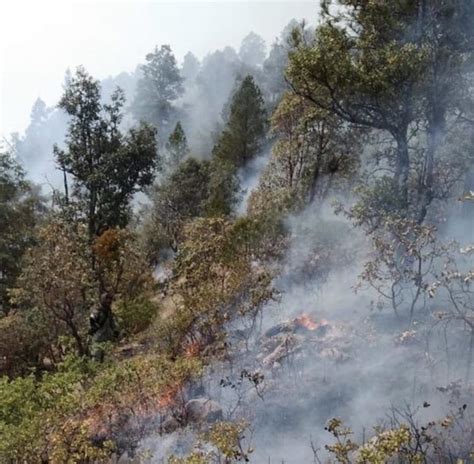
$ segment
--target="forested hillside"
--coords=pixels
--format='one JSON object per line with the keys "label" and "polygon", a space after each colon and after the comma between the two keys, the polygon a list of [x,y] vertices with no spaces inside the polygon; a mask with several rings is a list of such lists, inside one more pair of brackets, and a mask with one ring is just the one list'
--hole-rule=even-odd
{"label": "forested hillside", "polygon": [[273,463],[408,464],[474,463],[474,3],[468,0],[321,0],[314,28],[290,18],[280,37],[268,46],[255,31],[243,38],[239,51],[227,46],[199,60],[191,51],[179,63],[170,45],[153,44],[135,71],[99,81],[82,66],[66,72],[61,99],[54,108],[37,99],[26,133],[5,139],[0,154],[0,463],[152,463],[189,464]]}

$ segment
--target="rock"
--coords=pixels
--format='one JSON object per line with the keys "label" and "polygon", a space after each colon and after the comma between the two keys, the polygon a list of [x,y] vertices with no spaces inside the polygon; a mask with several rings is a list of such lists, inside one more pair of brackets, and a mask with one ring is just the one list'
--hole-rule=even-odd
{"label": "rock", "polygon": [[185,406],[185,410],[187,417],[189,421],[198,422],[214,422],[223,419],[223,412],[221,406],[216,402],[208,398],[197,398],[191,400],[187,402]]}

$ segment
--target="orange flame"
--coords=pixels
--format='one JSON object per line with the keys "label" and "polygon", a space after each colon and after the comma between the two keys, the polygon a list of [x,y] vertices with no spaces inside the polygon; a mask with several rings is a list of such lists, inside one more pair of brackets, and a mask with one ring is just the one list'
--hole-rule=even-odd
{"label": "orange flame", "polygon": [[185,356],[189,358],[196,357],[199,353],[201,349],[200,343],[196,341],[189,343],[186,347],[184,352]]}
{"label": "orange flame", "polygon": [[317,329],[318,325],[317,323],[313,321],[311,317],[307,314],[304,313],[296,318],[295,321],[298,325],[302,326],[309,330],[313,331],[313,330]]}
{"label": "orange flame", "polygon": [[176,404],[179,391],[182,385],[178,383],[177,384],[169,386],[161,395],[158,401],[158,406],[161,408],[168,408]]}
{"label": "orange flame", "polygon": [[304,327],[308,330],[313,331],[322,326],[328,325],[329,324],[326,320],[322,319],[319,323],[315,322],[308,314],[304,313],[303,314],[299,316],[295,319],[295,323],[300,326]]}

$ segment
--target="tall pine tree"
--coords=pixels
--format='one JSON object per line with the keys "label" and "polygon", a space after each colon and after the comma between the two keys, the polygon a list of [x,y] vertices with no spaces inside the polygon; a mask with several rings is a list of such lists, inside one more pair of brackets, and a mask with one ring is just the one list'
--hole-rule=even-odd
{"label": "tall pine tree", "polygon": [[264,147],[267,124],[266,113],[262,95],[252,76],[248,75],[244,79],[233,96],[231,101],[228,122],[217,143],[213,150],[207,212],[210,216],[226,215],[230,214],[237,200],[239,186],[237,171],[258,155]]}
{"label": "tall pine tree", "polygon": [[242,167],[260,152],[264,143],[267,124],[266,113],[262,95],[252,76],[248,75],[243,80],[239,87],[233,96],[231,101],[228,122],[216,146],[214,147],[213,154],[216,158],[227,161],[237,168]]}
{"label": "tall pine tree", "polygon": [[157,129],[159,134],[162,139],[166,137],[171,131],[172,126],[176,120],[177,111],[173,104],[184,92],[183,79],[180,74],[175,57],[169,45],[162,45],[160,48],[156,47],[153,52],[146,55],[146,63],[141,68],[143,76],[137,84],[136,96],[132,105],[132,111],[136,119],[145,121],[151,124]]}
{"label": "tall pine tree", "polygon": [[179,120],[169,137],[166,145],[166,149],[168,154],[167,164],[170,171],[175,171],[182,161],[186,158],[190,151],[188,145],[186,136],[181,124]]}

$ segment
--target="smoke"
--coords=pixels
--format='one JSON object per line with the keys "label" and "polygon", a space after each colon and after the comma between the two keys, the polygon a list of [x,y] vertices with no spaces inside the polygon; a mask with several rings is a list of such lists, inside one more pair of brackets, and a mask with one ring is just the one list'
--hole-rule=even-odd
{"label": "smoke", "polygon": [[[48,107],[41,99],[37,99],[32,108],[29,125],[23,135],[17,134],[12,134],[12,148],[25,170],[29,180],[40,186],[44,194],[50,194],[54,190],[63,190],[63,173],[57,168],[53,148],[56,144],[60,149],[64,149],[68,123],[68,115],[62,110],[56,106]],[[101,95],[103,103],[108,103],[115,88],[119,85],[125,92],[127,102],[131,101],[136,83],[136,77],[134,73],[128,73],[124,72],[115,77],[109,77],[101,81]],[[130,114],[126,113],[121,126],[125,130],[133,126],[135,122]],[[66,75],[66,81],[69,74],[67,70]]]}
{"label": "smoke", "polygon": [[260,177],[268,162],[270,156],[271,150],[267,149],[253,159],[238,171],[237,175],[241,191],[241,195],[240,200],[235,209],[237,214],[241,216],[245,214],[247,210],[247,205],[251,194],[258,185]]}
{"label": "smoke", "polygon": [[[306,313],[315,321],[328,320],[334,335],[328,335],[327,344],[321,343],[316,351],[297,353],[293,362],[265,375],[275,375],[274,389],[269,389],[264,401],[254,403],[255,413],[255,453],[251,462],[283,462],[288,463],[313,462],[312,444],[320,447],[331,440],[324,428],[331,417],[341,417],[354,431],[356,439],[361,441],[371,435],[370,427],[387,421],[393,408],[401,411],[407,408],[418,411],[417,418],[421,423],[441,417],[449,411],[448,399],[436,388],[461,379],[465,363],[464,356],[449,370],[445,362],[444,341],[429,316],[410,331],[388,310],[373,310],[371,303],[377,296],[371,291],[355,293],[354,288],[364,262],[370,258],[370,243],[342,217],[333,215],[329,206],[316,210],[310,208],[287,222],[293,239],[287,254],[283,273],[274,284],[282,296],[278,303],[271,303],[264,310],[263,330]],[[321,254],[321,246],[330,248],[336,259],[329,258],[330,271],[327,275],[311,274],[307,265],[312,259],[313,250]],[[328,348],[348,356],[324,356],[323,352]]]}
{"label": "smoke", "polygon": [[[242,79],[247,75],[252,75],[262,88],[263,82],[261,66],[251,66],[243,61],[232,47],[227,47],[207,54],[191,75],[186,78],[184,84],[186,93],[178,103],[183,125],[192,149],[193,155],[199,158],[208,158],[219,135],[227,119],[230,99]],[[183,73],[187,74],[186,61],[182,69]]]}
{"label": "smoke", "polygon": [[[319,449],[319,459],[328,457],[323,445],[331,443],[331,435],[324,429],[329,419],[339,417],[354,431],[354,439],[361,442],[369,439],[373,433],[372,427],[379,424],[390,424],[395,412],[414,411],[420,424],[445,416],[456,405],[448,403],[449,397],[438,389],[462,378],[465,365],[464,355],[451,365],[447,365],[443,335],[429,314],[410,330],[387,309],[374,309],[373,303],[377,295],[369,290],[354,293],[364,261],[371,257],[370,241],[342,216],[335,215],[329,203],[317,209],[313,206],[286,220],[291,240],[280,274],[272,283],[281,297],[263,307],[260,326],[243,341],[242,336],[249,328],[239,320],[229,327],[229,341],[231,361],[211,365],[202,379],[205,395],[222,405],[225,420],[244,419],[249,425],[247,439],[255,450],[250,457],[250,462],[291,463],[314,462],[314,449]],[[163,462],[162,439],[169,454],[185,454],[193,448],[188,438],[184,447],[181,432],[170,435],[150,437],[142,443],[140,449],[162,450],[150,462]],[[316,329],[300,331],[288,328],[303,314],[314,322]],[[262,376],[262,382],[256,385],[250,378],[255,372]],[[247,185],[254,185],[254,170],[246,179]],[[280,358],[277,349],[285,344],[287,351]]]}
{"label": "smoke", "polygon": [[[451,338],[446,342],[446,333],[437,323],[433,313],[446,303],[440,299],[428,302],[414,327],[407,328],[390,309],[373,305],[378,297],[372,289],[355,290],[364,262],[371,258],[373,250],[367,237],[342,216],[335,214],[330,200],[321,206],[311,205],[301,213],[288,218],[286,222],[290,244],[273,285],[279,296],[278,301],[270,301],[261,311],[262,317],[254,332],[249,332],[244,320],[229,326],[230,361],[210,365],[202,378],[205,394],[222,405],[225,420],[243,419],[248,422],[251,433],[248,438],[255,450],[250,462],[288,463],[314,462],[313,447],[320,448],[324,458],[324,444],[330,442],[330,436],[324,428],[329,418],[339,417],[353,429],[357,441],[371,436],[371,426],[388,421],[394,409],[410,408],[417,411],[418,421],[424,422],[441,417],[448,412],[447,396],[438,389],[465,377],[466,356],[462,330],[457,327],[449,328]],[[244,63],[234,49],[228,47],[207,55],[185,82],[186,93],[178,103],[183,125],[194,156],[209,158],[217,134],[223,124],[222,110],[229,98],[239,77],[251,72],[259,83],[266,83],[261,67]],[[30,179],[59,189],[62,184],[62,175],[55,167],[51,146],[63,143],[68,120],[58,109],[45,108],[16,145],[19,157],[24,161]],[[191,449],[197,433],[190,429],[163,435],[151,435],[140,442],[139,452],[152,452],[151,462],[164,462],[170,454],[184,454]],[[238,173],[243,194],[237,209],[239,216],[245,213],[249,196],[257,185],[270,156],[270,150],[265,150]],[[458,212],[449,217],[443,230],[445,237],[455,237],[467,243],[474,241],[472,223],[463,225]],[[108,97],[117,83],[126,89],[129,104],[136,84],[136,74],[123,73],[103,81],[104,99]],[[295,321],[303,315],[307,316],[318,328],[314,330],[297,328]],[[160,282],[167,279],[167,270],[158,266],[154,274]],[[257,385],[249,376],[259,373],[262,379]],[[127,117],[123,124],[132,124]]]}

